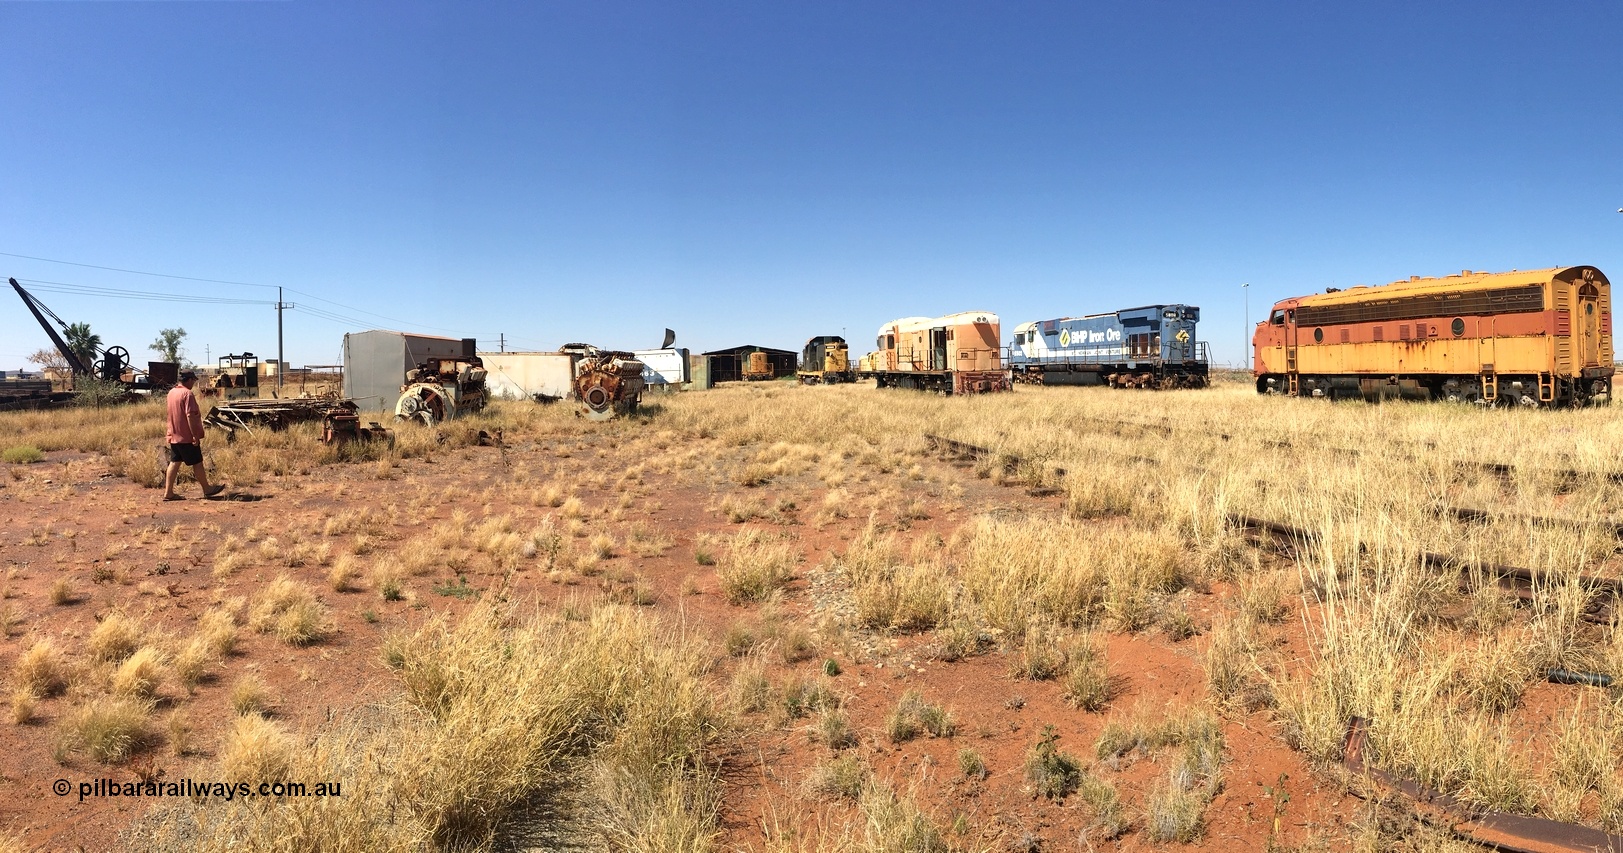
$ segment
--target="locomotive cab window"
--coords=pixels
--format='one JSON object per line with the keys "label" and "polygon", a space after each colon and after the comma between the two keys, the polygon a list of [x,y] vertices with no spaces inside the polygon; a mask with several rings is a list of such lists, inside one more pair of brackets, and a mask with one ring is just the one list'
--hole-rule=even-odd
{"label": "locomotive cab window", "polygon": [[1025,344],[1025,335],[1023,332],[1015,334],[1015,345],[1019,346]]}
{"label": "locomotive cab window", "polygon": [[1282,310],[1275,310],[1270,317],[1270,323],[1273,325],[1283,325],[1285,321],[1285,312]]}

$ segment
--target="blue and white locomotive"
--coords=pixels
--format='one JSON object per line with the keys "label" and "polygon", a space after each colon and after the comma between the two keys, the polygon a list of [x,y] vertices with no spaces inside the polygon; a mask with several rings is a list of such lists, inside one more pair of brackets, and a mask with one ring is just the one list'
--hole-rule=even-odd
{"label": "blue and white locomotive", "polygon": [[1154,305],[1074,318],[1029,322],[1016,326],[1006,363],[1014,381],[1055,385],[1105,385],[1124,388],[1198,388],[1207,385],[1209,362],[1208,345],[1195,337],[1200,308],[1186,305]]}

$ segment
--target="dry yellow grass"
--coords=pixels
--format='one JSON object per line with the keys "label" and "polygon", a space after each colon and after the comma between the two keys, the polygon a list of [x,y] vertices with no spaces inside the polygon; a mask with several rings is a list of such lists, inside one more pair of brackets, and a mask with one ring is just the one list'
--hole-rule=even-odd
{"label": "dry yellow grass", "polygon": [[41,638],[19,656],[14,666],[12,682],[15,687],[38,697],[54,696],[62,691],[67,685],[66,665],[62,657],[50,640]]}
{"label": "dry yellow grass", "polygon": [[273,633],[284,642],[294,645],[302,645],[319,641],[332,630],[329,613],[308,587],[286,576],[280,576],[256,596],[249,614],[249,625],[261,633]]}
{"label": "dry yellow grass", "polygon": [[343,779],[345,797],[245,803],[241,809],[172,808],[136,840],[142,849],[163,849],[185,837],[189,849],[416,851],[427,841],[448,847],[480,842],[511,805],[582,768],[590,791],[581,830],[616,849],[706,851],[714,834],[717,804],[713,749],[723,724],[700,677],[710,658],[685,635],[670,631],[631,611],[611,607],[597,610],[583,623],[536,613],[509,626],[503,614],[482,606],[456,624],[437,617],[417,631],[394,638],[390,658],[411,709],[384,710],[388,720],[338,726],[318,736],[311,746],[284,753],[273,729],[252,720],[239,724],[223,756],[233,757],[232,772],[259,772],[266,762],[286,756],[286,779]]}
{"label": "dry yellow grass", "polygon": [[164,677],[166,669],[166,659],[161,651],[148,646],[140,648],[123,661],[113,673],[109,686],[110,693],[119,697],[142,700],[149,699],[155,694]]}
{"label": "dry yellow grass", "polygon": [[93,660],[119,662],[135,652],[142,640],[142,627],[120,611],[112,611],[105,616],[88,638],[88,647]]}
{"label": "dry yellow grass", "polygon": [[58,750],[81,751],[100,762],[110,764],[121,762],[146,746],[152,738],[150,723],[151,703],[145,700],[130,698],[98,697],[68,714],[58,728]]}

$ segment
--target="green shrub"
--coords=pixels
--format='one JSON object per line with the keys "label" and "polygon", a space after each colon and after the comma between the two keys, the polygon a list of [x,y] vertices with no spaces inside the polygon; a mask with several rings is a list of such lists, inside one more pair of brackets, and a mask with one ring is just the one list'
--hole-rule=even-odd
{"label": "green shrub", "polygon": [[31,445],[19,445],[8,448],[0,453],[0,459],[8,463],[19,464],[26,464],[38,462],[44,460],[44,453],[38,448]]}

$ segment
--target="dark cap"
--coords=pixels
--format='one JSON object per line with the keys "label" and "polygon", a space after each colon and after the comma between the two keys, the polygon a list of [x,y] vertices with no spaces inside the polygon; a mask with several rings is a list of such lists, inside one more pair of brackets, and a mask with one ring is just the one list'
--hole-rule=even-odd
{"label": "dark cap", "polygon": [[179,372],[178,377],[181,382],[196,380],[197,376],[194,370],[188,369],[184,369]]}

